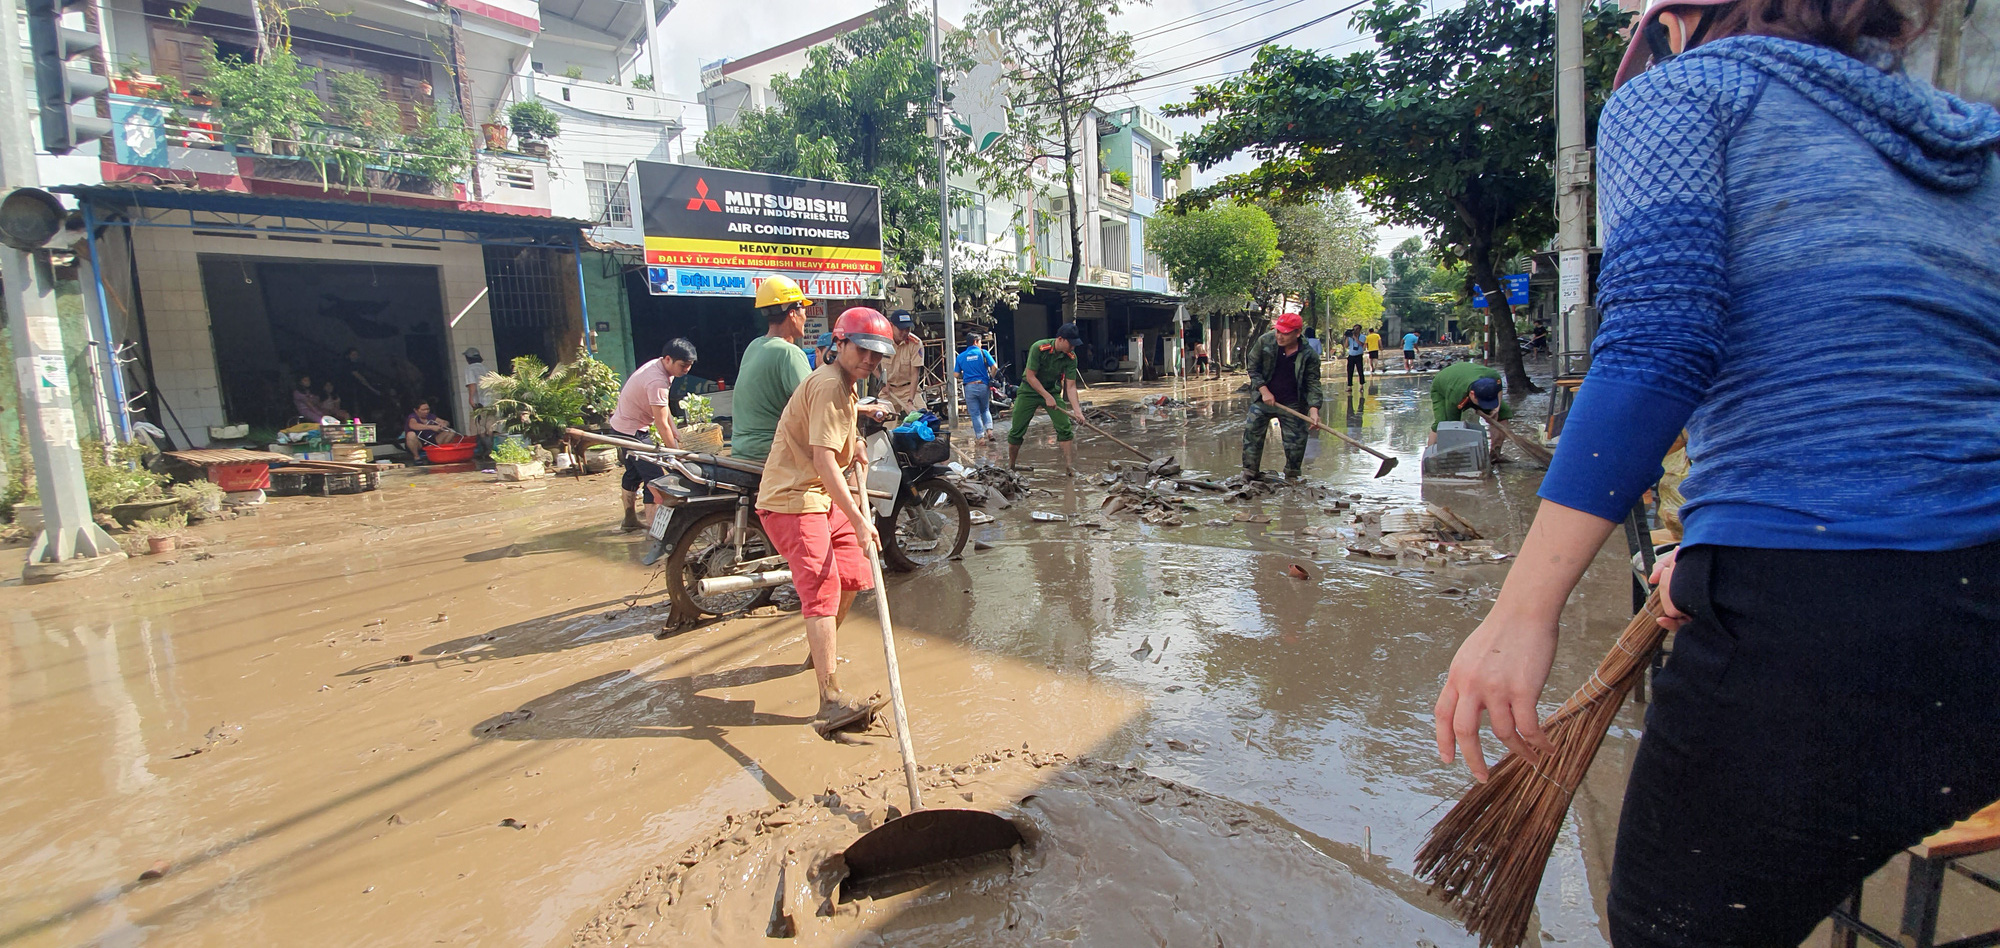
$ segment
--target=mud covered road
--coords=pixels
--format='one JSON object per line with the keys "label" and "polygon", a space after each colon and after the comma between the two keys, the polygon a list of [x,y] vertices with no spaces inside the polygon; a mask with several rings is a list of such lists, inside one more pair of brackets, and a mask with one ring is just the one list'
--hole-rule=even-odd
{"label": "mud covered road", "polygon": [[[139,558],[90,580],[0,590],[9,632],[0,673],[0,945],[535,944],[636,941],[654,929],[618,904],[690,847],[753,814],[804,808],[897,766],[894,741],[828,744],[805,725],[817,705],[796,615],[755,617],[655,638],[666,613],[657,576],[637,564],[639,540],[618,533],[614,476],[499,485],[472,471],[393,474],[371,495],[275,499],[255,516],[202,528],[200,551]],[[1469,944],[1408,874],[1417,841],[1469,778],[1435,760],[1428,712],[1457,640],[1477,623],[1509,563],[1391,562],[1346,551],[1350,510],[1443,503],[1508,551],[1526,530],[1539,469],[1518,462],[1487,483],[1424,484],[1416,463],[1429,421],[1424,379],[1389,376],[1328,401],[1327,421],[1404,459],[1390,477],[1371,481],[1375,460],[1317,437],[1306,471],[1320,488],[1232,504],[1199,496],[1179,527],[1096,515],[1105,487],[1063,477],[1044,421],[1022,457],[1036,492],[974,530],[986,548],[933,571],[889,581],[918,752],[929,762],[1005,761],[1013,770],[969,790],[995,808],[1045,789],[1045,819],[1072,840],[1090,838],[1089,773],[1171,784],[1205,801],[1180,823],[1152,820],[1127,785],[1105,840],[1159,840],[1149,872],[1225,873],[1238,889],[1312,893],[1298,878],[1334,880],[1344,912],[1296,914],[1333,944]],[[1541,929],[1551,943],[1595,945],[1618,798],[1640,711],[1626,709],[1577,805],[1541,894]],[[1138,410],[1168,387],[1094,388],[1115,435],[1220,478],[1237,470],[1243,400],[1232,381],[1183,391],[1192,407]],[[1558,702],[1589,672],[1630,615],[1622,539],[1613,539],[1573,603],[1546,700]],[[1177,944],[1171,918],[1228,904],[1146,904],[1137,887],[1110,885],[1064,904],[1094,906],[1093,944]],[[842,628],[843,684],[860,692],[884,687],[878,632],[865,606]],[[1123,452],[1082,430],[1081,466],[1094,475]],[[1238,812],[1276,849],[1243,851]],[[1160,840],[1156,827],[1176,825],[1215,838]],[[845,934],[895,927],[886,908]],[[0,575],[19,575],[19,547]],[[1273,436],[1265,467],[1281,465]]]}

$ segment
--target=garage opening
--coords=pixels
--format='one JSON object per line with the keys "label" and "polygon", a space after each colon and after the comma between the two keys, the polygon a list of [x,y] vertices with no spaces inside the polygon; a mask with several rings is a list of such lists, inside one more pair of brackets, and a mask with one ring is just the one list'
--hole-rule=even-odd
{"label": "garage opening", "polygon": [[316,390],[330,382],[346,410],[382,428],[382,437],[391,439],[417,401],[430,400],[434,410],[464,426],[462,399],[453,397],[438,267],[433,266],[331,262],[220,254],[200,254],[198,260],[208,308],[224,409],[232,421],[282,428],[298,422],[291,393],[299,376],[309,376]]}

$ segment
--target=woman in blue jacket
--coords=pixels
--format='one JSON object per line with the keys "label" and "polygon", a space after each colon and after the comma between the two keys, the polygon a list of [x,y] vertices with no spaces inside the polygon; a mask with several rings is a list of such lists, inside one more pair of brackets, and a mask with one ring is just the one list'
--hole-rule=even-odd
{"label": "woman in blue jacket", "polygon": [[1606,235],[1592,364],[1540,493],[1544,502],[1494,608],[1458,651],[1437,705],[1437,740],[1445,761],[1461,750],[1478,778],[1486,775],[1477,736],[1483,711],[1500,741],[1531,759],[1548,748],[1536,708],[1555,650],[1561,606],[1612,530],[1658,475],[1660,459],[1685,425],[1693,471],[1683,484],[1685,544],[1659,571],[1676,640],[1657,686],[1623,806],[1607,908],[1616,946],[1797,945],[1854,886],[1902,849],[2000,797],[2000,455],[2000,116],[1902,74],[1897,58],[1938,4],[1912,14],[1889,0],[1666,0],[1643,18],[1600,123],[1601,210]]}

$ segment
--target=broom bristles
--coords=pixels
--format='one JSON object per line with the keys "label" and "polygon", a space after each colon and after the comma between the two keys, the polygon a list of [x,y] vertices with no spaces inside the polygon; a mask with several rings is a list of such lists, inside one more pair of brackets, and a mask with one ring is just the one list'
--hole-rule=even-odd
{"label": "broom bristles", "polygon": [[1510,752],[1493,768],[1486,783],[1474,785],[1431,830],[1417,856],[1417,875],[1459,913],[1468,932],[1480,936],[1482,948],[1512,948],[1523,942],[1545,868],[1574,793],[1587,772],[1619,708],[1666,634],[1656,620],[1663,614],[1659,592],[1655,591],[1593,674],[1560,709],[1543,722],[1543,731],[1555,748],[1538,766]]}

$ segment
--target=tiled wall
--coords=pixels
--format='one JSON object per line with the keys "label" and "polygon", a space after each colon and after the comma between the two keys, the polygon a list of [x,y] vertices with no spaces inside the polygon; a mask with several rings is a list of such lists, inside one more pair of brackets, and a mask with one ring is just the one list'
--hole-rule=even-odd
{"label": "tiled wall", "polygon": [[[401,240],[397,243],[435,245],[436,251],[393,248],[385,239],[379,247],[255,239],[198,235],[188,228],[144,226],[132,230],[140,292],[147,324],[155,382],[180,424],[169,432],[179,440],[182,428],[196,446],[206,444],[208,426],[228,424],[223,409],[207,308],[197,258],[205,253],[438,266],[441,272],[444,318],[448,321],[486,286],[483,256],[479,245]],[[449,331],[454,372],[461,361],[456,355],[468,346],[479,347],[491,364],[495,351],[490,315],[483,298]]]}

